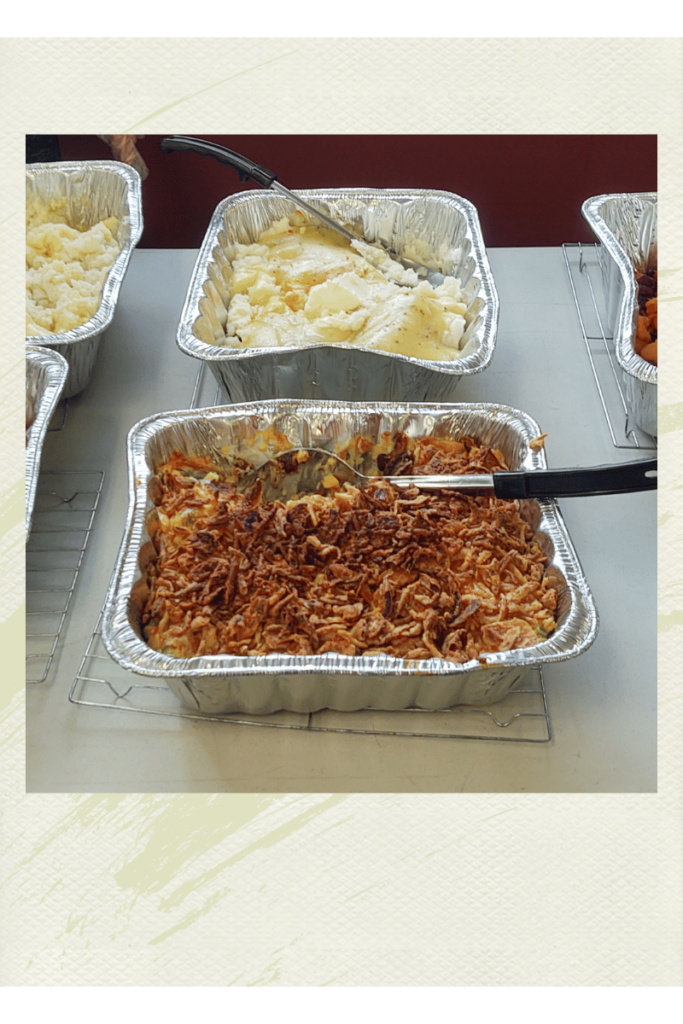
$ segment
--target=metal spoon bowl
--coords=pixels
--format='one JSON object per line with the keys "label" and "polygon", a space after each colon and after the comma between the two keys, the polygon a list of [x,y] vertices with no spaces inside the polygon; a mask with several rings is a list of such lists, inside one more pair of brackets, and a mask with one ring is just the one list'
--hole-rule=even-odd
{"label": "metal spoon bowl", "polygon": [[244,473],[236,486],[242,492],[248,491],[258,480],[262,485],[263,501],[286,501],[298,493],[313,493],[334,494],[347,484],[364,488],[374,479],[380,479],[398,488],[418,487],[422,490],[452,490],[464,493],[489,495],[505,499],[521,499],[533,497],[561,497],[603,495],[653,489],[657,486],[657,459],[622,464],[573,469],[522,471],[501,471],[493,473],[440,475],[427,474],[371,477],[361,473],[335,454],[323,449],[308,447],[287,450],[257,468]]}

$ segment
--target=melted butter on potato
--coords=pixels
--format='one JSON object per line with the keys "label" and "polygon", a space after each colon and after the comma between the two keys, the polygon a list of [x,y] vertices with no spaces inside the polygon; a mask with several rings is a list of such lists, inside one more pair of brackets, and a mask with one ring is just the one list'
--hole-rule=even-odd
{"label": "melted butter on potato", "polygon": [[466,306],[459,281],[452,277],[436,288],[377,249],[362,242],[351,243],[330,230],[309,225],[293,224],[286,217],[272,224],[253,245],[234,245],[230,255],[232,264],[231,297],[227,308],[226,339],[217,338],[217,343],[239,348],[293,347],[311,343],[348,344],[430,360],[451,360],[459,357],[467,324]]}

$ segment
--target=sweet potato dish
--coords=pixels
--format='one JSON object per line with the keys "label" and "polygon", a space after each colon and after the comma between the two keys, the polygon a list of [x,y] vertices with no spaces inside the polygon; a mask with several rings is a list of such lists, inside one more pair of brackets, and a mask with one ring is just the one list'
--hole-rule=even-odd
{"label": "sweet potato dish", "polygon": [[639,311],[634,346],[636,353],[649,363],[657,366],[657,273],[656,268],[648,268],[646,273],[636,274],[636,279]]}

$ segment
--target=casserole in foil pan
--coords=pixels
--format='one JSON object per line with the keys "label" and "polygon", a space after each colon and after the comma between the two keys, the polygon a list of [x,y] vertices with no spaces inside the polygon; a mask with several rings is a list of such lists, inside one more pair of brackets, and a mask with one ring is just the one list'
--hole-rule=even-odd
{"label": "casserole in foil pan", "polygon": [[30,535],[31,530],[35,497],[44,440],[51,418],[64,390],[68,374],[68,366],[66,360],[58,352],[38,346],[28,345],[26,351],[26,452],[25,456],[26,472],[26,537]]}
{"label": "casserole in foil pan", "polygon": [[480,372],[489,365],[494,351],[498,319],[498,300],[475,207],[459,196],[444,191],[357,189],[301,190],[300,195],[365,238],[401,254],[410,244],[419,246],[419,258],[441,272],[459,278],[465,297],[468,324],[462,342],[463,356],[449,361],[426,360],[395,353],[364,349],[349,343],[312,343],[295,347],[237,349],[222,344],[230,296],[228,247],[233,243],[252,244],[275,220],[295,213],[294,203],[273,191],[248,191],[226,198],[215,209],[196,262],[178,327],[177,342],[182,351],[207,363],[232,403],[279,397],[318,400],[376,401],[449,401],[461,376]]}
{"label": "casserole in foil pan", "polygon": [[622,372],[627,413],[640,428],[653,437],[657,437],[657,368],[640,357],[634,348],[638,311],[638,298],[635,272],[644,272],[657,256],[657,193],[624,193],[603,195],[587,199],[582,206],[582,213],[600,243],[599,255],[607,306],[607,323],[614,339],[616,357]]}
{"label": "casserole in foil pan", "polygon": [[26,168],[27,204],[36,200],[45,202],[66,200],[68,224],[82,231],[112,215],[119,220],[121,250],[111,268],[103,285],[100,305],[94,316],[84,324],[59,334],[28,335],[27,342],[51,348],[60,353],[68,362],[69,374],[64,395],[70,397],[80,393],[90,381],[103,334],[112,321],[120,288],[133,250],[141,236],[143,226],[140,174],[128,165],[112,161],[83,161],[29,164]]}
{"label": "casserole in foil pan", "polygon": [[546,571],[558,593],[556,629],[546,640],[532,647],[487,655],[485,663],[476,659],[460,664],[437,658],[411,661],[382,655],[360,657],[329,653],[309,657],[279,654],[250,657],[211,655],[180,659],[153,650],[142,637],[141,614],[146,584],[141,571],[154,552],[146,527],[157,513],[150,496],[156,469],[176,450],[188,456],[207,455],[217,466],[228,467],[236,457],[252,465],[261,464],[270,456],[289,447],[315,446],[338,452],[358,433],[378,441],[383,434],[404,431],[410,436],[437,435],[456,440],[465,433],[502,451],[511,469],[540,469],[546,466],[545,454],[529,446],[540,433],[537,424],[523,412],[500,405],[366,404],[278,400],[193,411],[170,412],[145,419],[131,429],[127,442],[130,500],[124,536],[106,598],[103,616],[103,639],[109,653],[121,666],[140,675],[161,678],[186,705],[207,714],[235,713],[266,714],[281,710],[311,712],[325,708],[348,711],[369,708],[392,710],[408,708],[445,709],[459,704],[486,705],[501,700],[532,667],[572,658],[588,648],[597,634],[598,618],[594,601],[555,500],[523,501],[520,506],[548,560]]}

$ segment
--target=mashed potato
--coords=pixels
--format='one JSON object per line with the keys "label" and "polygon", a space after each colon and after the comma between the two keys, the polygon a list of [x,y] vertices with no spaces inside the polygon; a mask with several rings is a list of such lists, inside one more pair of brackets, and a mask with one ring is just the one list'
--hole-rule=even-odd
{"label": "mashed potato", "polygon": [[27,312],[26,336],[58,334],[68,331],[87,322],[98,310],[101,300],[101,291],[108,273],[121,250],[118,240],[119,222],[115,217],[108,218],[83,231],[78,230],[63,222],[59,209],[44,211],[43,216],[54,213],[53,219],[43,222],[34,209],[27,216],[26,289]]}
{"label": "mashed potato", "polygon": [[228,254],[232,264],[231,293],[223,343],[235,348],[295,346],[312,342],[345,343],[431,360],[450,360],[460,357],[466,325],[466,306],[459,280],[451,276],[436,288],[392,259],[389,255],[361,241],[350,243],[330,230],[310,225],[297,226],[284,217],[263,233],[256,244],[234,245]]}

